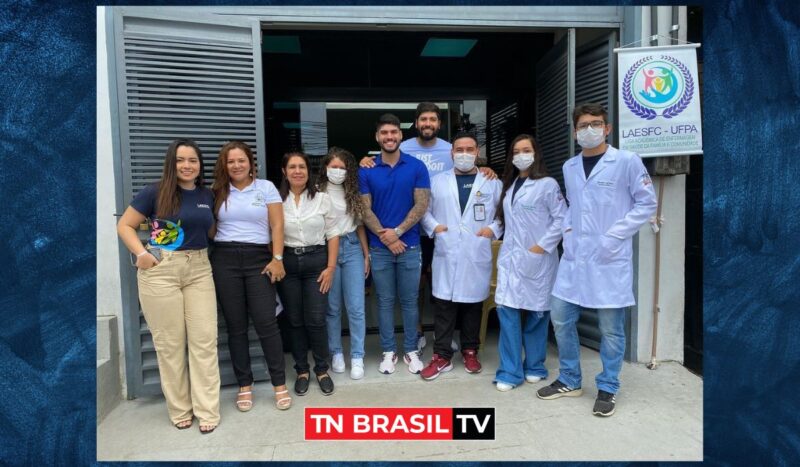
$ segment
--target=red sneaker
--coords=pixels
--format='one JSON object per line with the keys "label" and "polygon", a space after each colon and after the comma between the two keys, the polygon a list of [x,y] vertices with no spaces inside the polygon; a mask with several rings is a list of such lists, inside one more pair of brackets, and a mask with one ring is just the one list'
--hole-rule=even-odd
{"label": "red sneaker", "polygon": [[420,372],[421,377],[426,380],[432,380],[438,377],[440,373],[447,372],[453,369],[451,361],[442,357],[437,354],[433,354],[433,357],[429,364]]}
{"label": "red sneaker", "polygon": [[477,373],[481,372],[482,368],[481,364],[477,356],[477,351],[473,349],[462,351],[463,361],[466,372],[471,373]]}

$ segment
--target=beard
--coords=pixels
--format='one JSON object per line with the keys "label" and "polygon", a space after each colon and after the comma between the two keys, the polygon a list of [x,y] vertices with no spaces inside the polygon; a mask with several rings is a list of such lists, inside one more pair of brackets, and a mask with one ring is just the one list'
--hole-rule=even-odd
{"label": "beard", "polygon": [[426,141],[431,141],[436,139],[438,134],[438,131],[439,130],[435,129],[430,132],[430,134],[426,134],[425,130],[419,131],[418,130],[418,135],[421,140]]}
{"label": "beard", "polygon": [[[382,151],[388,154],[389,153],[393,153],[399,150],[399,142],[383,143],[382,141],[379,145]],[[392,146],[394,147],[391,150],[388,148]]]}

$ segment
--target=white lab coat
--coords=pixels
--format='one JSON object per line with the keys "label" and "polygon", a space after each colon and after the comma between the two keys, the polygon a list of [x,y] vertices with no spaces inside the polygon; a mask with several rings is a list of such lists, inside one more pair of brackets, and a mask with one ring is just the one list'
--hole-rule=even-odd
{"label": "white lab coat", "polygon": [[583,169],[582,153],[569,159],[563,166],[563,171],[569,208],[564,225],[564,251],[553,292],[554,297],[585,307],[598,309],[627,307],[635,304],[633,293],[632,238],[656,211],[657,203],[651,180],[639,155],[609,146],[604,156],[599,160],[587,179]]}
{"label": "white lab coat", "polygon": [[[567,208],[558,183],[553,178],[545,177],[535,180],[527,179],[519,189],[512,203],[513,184],[507,189],[503,204],[505,224],[505,237],[498,256],[497,267],[497,288],[495,294],[495,303],[509,307],[533,311],[550,311],[550,297],[558,266],[558,256],[557,247],[562,235],[561,226]],[[531,253],[530,248],[536,245],[545,250],[544,254]]]}
{"label": "white lab coat", "polygon": [[[491,228],[496,238],[501,237],[503,230],[499,223],[494,220],[502,189],[502,183],[498,180],[488,180],[479,172],[477,173],[463,214],[460,207],[457,181],[453,170],[449,170],[431,177],[431,196],[428,210],[421,222],[423,228],[429,236],[435,238],[435,245],[432,263],[432,293],[436,298],[463,303],[478,303],[488,298],[492,267],[491,239],[476,235],[478,231],[485,226]],[[475,220],[475,204],[483,204],[485,214],[482,221]],[[433,235],[433,230],[438,225],[445,225],[448,229],[444,232]]]}

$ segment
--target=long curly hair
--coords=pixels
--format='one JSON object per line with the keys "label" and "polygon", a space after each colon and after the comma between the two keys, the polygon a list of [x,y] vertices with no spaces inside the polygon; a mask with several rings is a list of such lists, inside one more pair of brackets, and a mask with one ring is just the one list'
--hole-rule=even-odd
{"label": "long curly hair", "polygon": [[346,175],[343,183],[346,205],[346,213],[357,219],[361,218],[363,213],[363,206],[359,189],[358,165],[353,154],[345,149],[334,146],[330,148],[328,152],[321,161],[317,182],[317,186],[320,191],[327,192],[327,185],[329,181],[327,175],[327,165],[335,158],[340,160],[345,164],[346,170]]}

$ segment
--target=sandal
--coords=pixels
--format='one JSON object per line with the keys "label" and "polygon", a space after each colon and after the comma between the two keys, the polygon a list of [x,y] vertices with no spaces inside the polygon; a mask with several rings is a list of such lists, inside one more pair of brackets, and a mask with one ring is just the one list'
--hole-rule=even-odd
{"label": "sandal", "polygon": [[[275,391],[275,398],[276,396],[275,404],[276,408],[280,410],[287,410],[291,407],[292,403],[292,398],[287,394],[289,393],[288,388],[281,391]],[[278,397],[282,395],[286,395],[282,397]]]}
{"label": "sandal", "polygon": [[[252,396],[252,385],[250,386],[241,387],[237,395],[236,404],[239,411],[244,412],[250,411],[253,405]],[[248,396],[249,394],[250,398],[243,398],[243,396]],[[246,388],[249,389],[245,391],[241,390]]]}
{"label": "sandal", "polygon": [[[200,433],[204,435],[212,433],[217,427],[217,425],[211,425],[209,424],[205,425],[201,423],[199,427],[199,429]],[[207,429],[205,430],[202,428],[206,427]]]}
{"label": "sandal", "polygon": [[180,421],[174,424],[175,427],[179,430],[183,430],[187,429],[191,427],[193,423],[193,418],[188,419]]}

